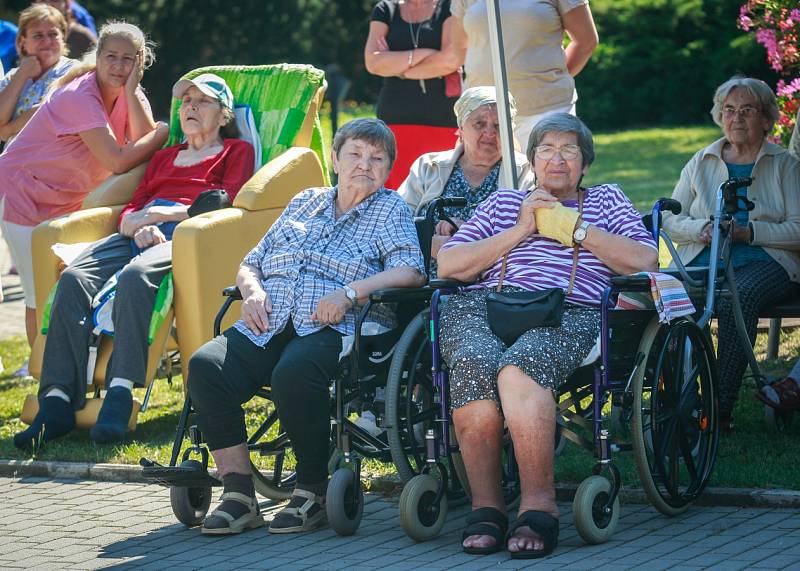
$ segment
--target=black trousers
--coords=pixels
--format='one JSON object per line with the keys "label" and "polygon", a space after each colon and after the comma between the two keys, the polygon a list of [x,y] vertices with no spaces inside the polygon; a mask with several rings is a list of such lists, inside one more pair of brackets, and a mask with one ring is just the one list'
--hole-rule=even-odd
{"label": "black trousers", "polygon": [[115,328],[113,352],[106,373],[106,386],[116,377],[133,381],[136,386],[144,386],[149,348],[147,340],[152,311],[160,284],[172,267],[172,241],[150,247],[133,262],[132,239],[117,233],[93,243],[61,275],[51,310],[51,318],[43,358],[39,395],[43,396],[53,388],[59,388],[69,395],[76,410],[82,409],[85,404],[87,381],[87,363],[89,355],[89,342],[93,327],[91,301],[110,277],[120,270],[112,315]]}
{"label": "black trousers", "polygon": [[[739,295],[739,300],[751,347],[755,343],[759,313],[768,305],[782,301],[799,291],[798,285],[790,281],[787,273],[776,261],[762,261],[748,264],[734,271],[735,279]],[[737,331],[731,299],[722,299],[717,304],[717,317],[719,326],[718,341],[718,365],[720,381],[720,410],[723,415],[730,415],[738,398],[743,376],[748,365]]]}
{"label": "black trousers", "polygon": [[329,383],[338,372],[338,357],[342,347],[342,335],[329,327],[305,337],[298,337],[290,322],[283,331],[274,337],[262,349],[232,327],[201,347],[192,357],[189,364],[188,391],[197,414],[197,423],[212,451],[245,443],[247,439],[244,412],[241,405],[249,401],[262,386],[270,387],[282,427],[290,438],[297,461],[297,484],[318,484],[326,481],[330,431],[329,400]]}

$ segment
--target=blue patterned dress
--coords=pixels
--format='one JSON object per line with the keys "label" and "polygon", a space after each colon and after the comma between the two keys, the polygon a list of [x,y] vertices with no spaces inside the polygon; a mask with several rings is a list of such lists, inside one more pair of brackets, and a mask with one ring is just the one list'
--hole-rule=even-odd
{"label": "blue patterned dress", "polygon": [[[442,198],[459,197],[467,198],[467,204],[462,207],[445,207],[445,213],[452,218],[458,218],[466,222],[472,217],[477,206],[498,189],[498,180],[502,161],[498,161],[479,186],[473,187],[467,179],[459,162],[456,162],[455,166],[442,193]],[[435,278],[437,274],[437,265],[436,260],[431,260],[430,277]],[[435,218],[435,223],[439,222],[438,214]]]}

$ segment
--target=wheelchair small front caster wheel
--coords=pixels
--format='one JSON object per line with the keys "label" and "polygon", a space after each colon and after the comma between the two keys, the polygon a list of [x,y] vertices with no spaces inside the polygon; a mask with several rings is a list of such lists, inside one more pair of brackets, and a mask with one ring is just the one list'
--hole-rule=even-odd
{"label": "wheelchair small front caster wheel", "polygon": [[[173,512],[176,517],[180,522],[189,527],[194,527],[200,525],[203,521],[207,513],[211,503],[212,491],[211,487],[182,487],[172,486],[170,489],[170,501]],[[180,467],[204,470],[203,464],[196,460],[186,460],[180,464]]]}
{"label": "wheelchair small front caster wheel", "polygon": [[604,507],[608,500],[611,490],[611,482],[602,476],[593,475],[587,478],[578,486],[573,502],[574,521],[578,533],[585,542],[591,544],[599,544],[608,541],[615,531],[619,518],[620,510],[619,497],[616,498],[609,513],[605,511]]}
{"label": "wheelchair small front caster wheel", "polygon": [[787,411],[781,411],[767,405],[764,405],[764,416],[765,422],[768,428],[782,433],[790,427],[793,419],[793,412]]}
{"label": "wheelchair small front caster wheel", "polygon": [[446,494],[442,494],[440,500],[436,502],[437,493],[441,483],[429,474],[420,474],[411,479],[404,487],[400,497],[399,508],[401,525],[408,536],[419,542],[430,540],[439,534],[446,520],[448,506]]}
{"label": "wheelchair small front caster wheel", "polygon": [[364,499],[361,482],[356,480],[355,472],[346,468],[341,468],[335,471],[327,487],[326,502],[326,511],[329,524],[336,533],[342,536],[352,535],[358,529],[363,515]]}

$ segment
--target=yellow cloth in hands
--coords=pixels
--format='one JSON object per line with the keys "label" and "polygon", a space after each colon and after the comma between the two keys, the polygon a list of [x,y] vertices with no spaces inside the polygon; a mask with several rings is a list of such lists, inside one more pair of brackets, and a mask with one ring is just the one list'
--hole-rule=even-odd
{"label": "yellow cloth in hands", "polygon": [[534,212],[538,234],[558,241],[567,247],[573,247],[573,233],[579,216],[577,211],[557,203],[554,208],[536,208]]}

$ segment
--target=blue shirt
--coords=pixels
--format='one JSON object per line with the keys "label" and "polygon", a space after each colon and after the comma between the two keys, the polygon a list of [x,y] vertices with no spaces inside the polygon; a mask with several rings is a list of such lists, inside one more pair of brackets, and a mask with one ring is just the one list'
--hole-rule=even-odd
{"label": "blue shirt", "polygon": [[18,29],[17,26],[10,22],[4,20],[0,20],[0,60],[2,63],[3,69],[7,71],[13,68],[17,60],[18,55],[16,49],[16,37]]}
{"label": "blue shirt", "polygon": [[95,20],[87,10],[77,2],[73,0],[70,6],[72,15],[76,22],[86,27],[96,36],[98,35]]}
{"label": "blue shirt", "polygon": [[[11,119],[15,119],[24,112],[43,102],[50,86],[53,82],[67,73],[67,71],[78,61],[61,56],[60,60],[37,80],[33,82],[30,78],[26,80],[16,104]],[[7,73],[0,81],[0,91],[6,87],[17,72],[19,68],[14,68]]]}
{"label": "blue shirt", "polygon": [[[752,246],[748,244],[734,243],[731,249],[731,262],[734,268],[739,268],[754,262],[773,260],[760,246]],[[729,178],[736,177],[750,177],[755,163],[745,164],[726,163]],[[706,246],[692,261],[689,265],[696,266],[707,266],[710,262],[710,246]],[[736,226],[747,227],[749,223],[749,211],[741,209],[734,216]],[[748,187],[737,188],[737,198],[747,198]],[[743,207],[743,201],[738,204]]]}
{"label": "blue shirt", "polygon": [[[306,336],[327,327],[310,318],[320,299],[353,281],[364,279],[388,269],[399,267],[411,267],[424,274],[423,260],[412,217],[403,199],[395,192],[382,188],[336,219],[335,202],[338,188],[309,188],[295,196],[256,247],[244,258],[243,263],[260,269],[262,276],[261,285],[271,300],[273,309],[269,317],[269,330],[259,336],[250,331],[241,319],[233,327],[246,336],[255,344],[262,347],[276,334],[281,333],[290,318],[298,336]],[[380,305],[372,309],[368,319],[386,327],[394,327],[394,315],[388,306]],[[344,335],[355,334],[356,308],[347,312],[343,321],[330,327]]]}

